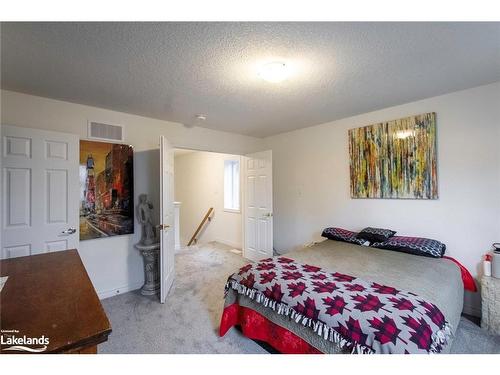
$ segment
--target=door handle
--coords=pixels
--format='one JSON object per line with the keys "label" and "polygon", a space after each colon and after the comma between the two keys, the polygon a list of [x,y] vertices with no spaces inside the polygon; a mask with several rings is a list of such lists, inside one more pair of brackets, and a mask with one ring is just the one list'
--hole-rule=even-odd
{"label": "door handle", "polygon": [[64,234],[70,235],[76,233],[76,229],[72,227],[71,227],[67,229],[62,231],[61,233]]}
{"label": "door handle", "polygon": [[268,214],[264,214],[263,217],[265,217],[269,218],[273,216],[273,213],[266,213]]}
{"label": "door handle", "polygon": [[157,225],[157,228],[160,230],[164,230],[170,228],[170,225],[166,224],[159,224],[161,225]]}

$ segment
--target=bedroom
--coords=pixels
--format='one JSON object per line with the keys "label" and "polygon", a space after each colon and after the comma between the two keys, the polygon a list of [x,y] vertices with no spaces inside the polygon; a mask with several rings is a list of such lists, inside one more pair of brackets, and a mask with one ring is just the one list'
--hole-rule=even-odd
{"label": "bedroom", "polygon": [[[499,322],[500,238],[500,48],[500,23],[496,22],[265,22],[1,22],[1,160],[1,302],[2,354],[16,352],[132,354],[198,354],[423,353],[462,354],[488,354],[486,361],[498,361],[500,350]],[[24,336],[48,343],[13,343]]]}

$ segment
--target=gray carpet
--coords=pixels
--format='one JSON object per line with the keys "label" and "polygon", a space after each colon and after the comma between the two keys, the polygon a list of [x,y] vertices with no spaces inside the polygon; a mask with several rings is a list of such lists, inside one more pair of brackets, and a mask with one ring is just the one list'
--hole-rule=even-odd
{"label": "gray carpet", "polygon": [[[113,331],[108,341],[99,346],[99,353],[200,353],[204,354],[227,353],[268,353],[255,342],[246,338],[237,329],[231,329],[222,339],[218,335],[219,321],[223,305],[223,287],[228,276],[236,269],[247,263],[242,257],[229,251],[229,247],[216,243],[211,243],[204,246],[185,249],[176,255],[176,279],[165,304],[161,305],[156,297],[145,297],[136,291],[109,298],[101,301],[111,322]],[[458,328],[451,353],[500,353],[500,336],[490,335],[469,320],[462,318]]]}

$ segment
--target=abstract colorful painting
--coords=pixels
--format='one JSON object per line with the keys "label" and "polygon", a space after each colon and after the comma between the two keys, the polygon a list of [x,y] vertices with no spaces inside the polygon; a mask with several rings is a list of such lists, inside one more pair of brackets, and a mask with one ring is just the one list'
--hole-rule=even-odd
{"label": "abstract colorful painting", "polygon": [[85,240],[133,233],[134,229],[133,205],[133,148],[127,145],[81,140],[80,145],[80,240]]}
{"label": "abstract colorful painting", "polygon": [[350,189],[352,198],[388,198],[411,199],[438,199],[437,182],[436,120],[436,113],[427,113],[419,115],[349,130],[350,176]]}

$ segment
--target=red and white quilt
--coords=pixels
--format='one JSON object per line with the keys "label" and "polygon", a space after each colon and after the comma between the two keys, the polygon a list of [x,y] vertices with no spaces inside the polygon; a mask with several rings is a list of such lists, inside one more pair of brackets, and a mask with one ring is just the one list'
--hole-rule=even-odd
{"label": "red and white quilt", "polygon": [[274,257],[244,266],[236,273],[230,276],[226,285],[226,292],[232,289],[281,314],[288,316],[297,323],[308,327],[326,340],[334,342],[341,348],[356,353],[439,353],[447,343],[451,333],[451,328],[438,307],[413,293],[336,272],[326,272],[319,267],[299,263],[285,257]]}

